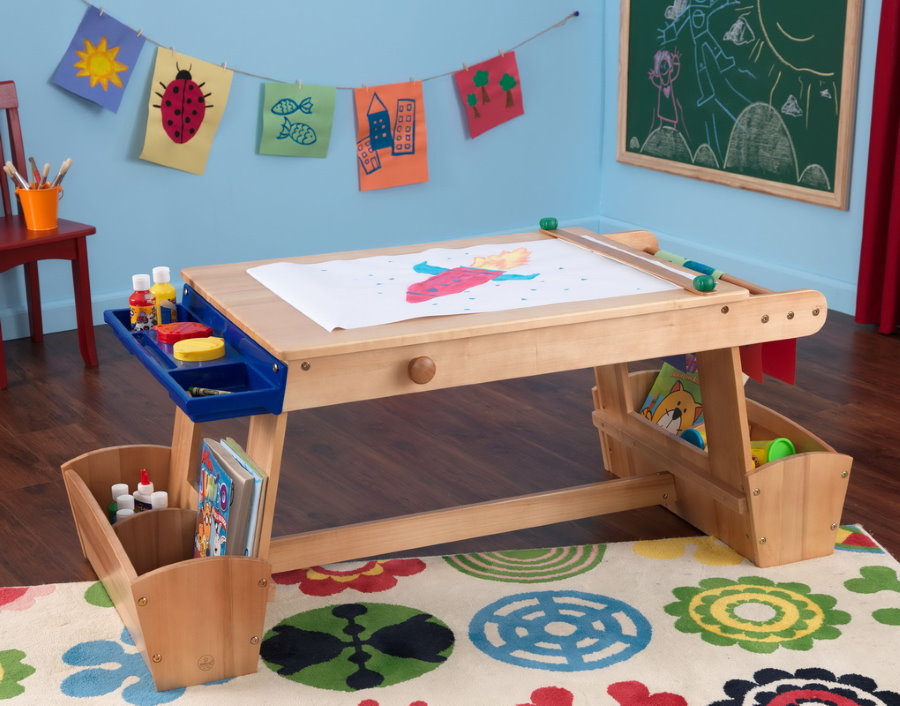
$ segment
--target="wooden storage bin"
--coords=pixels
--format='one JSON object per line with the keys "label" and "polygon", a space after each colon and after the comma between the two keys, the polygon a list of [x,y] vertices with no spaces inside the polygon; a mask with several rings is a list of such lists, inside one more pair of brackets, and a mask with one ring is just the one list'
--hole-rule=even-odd
{"label": "wooden storage bin", "polygon": [[663,504],[701,530],[724,541],[759,566],[772,566],[832,554],[849,478],[852,458],[838,453],[825,442],[791,420],[752,400],[745,400],[748,447],[750,439],[791,438],[798,453],[753,468],[751,463],[742,468],[718,469],[708,453],[657,426],[638,413],[659,371],[650,370],[628,373],[623,388],[626,411],[603,399],[603,391],[594,387],[594,422],[599,431],[606,469],[616,476],[625,477],[668,471],[675,477],[675,494]]}
{"label": "wooden storage bin", "polygon": [[193,558],[193,539],[197,511],[181,507],[138,513],[111,526],[106,512],[112,484],[122,482],[135,487],[142,468],[148,468],[157,490],[167,490],[165,483],[169,476],[170,448],[165,446],[139,445],[104,448],[87,453],[62,464],[62,471],[83,552],[98,575],[147,664],[158,690],[194,685],[256,672],[272,566],[264,560],[237,556]]}

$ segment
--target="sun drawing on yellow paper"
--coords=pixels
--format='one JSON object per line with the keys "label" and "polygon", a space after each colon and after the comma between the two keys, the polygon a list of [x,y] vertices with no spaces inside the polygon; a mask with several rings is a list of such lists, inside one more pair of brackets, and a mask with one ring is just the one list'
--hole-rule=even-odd
{"label": "sun drawing on yellow paper", "polygon": [[120,48],[119,46],[108,48],[106,37],[102,37],[97,45],[93,45],[89,39],[84,39],[84,51],[75,51],[81,60],[73,65],[80,70],[75,77],[89,77],[91,88],[100,83],[104,91],[108,90],[109,83],[123,89],[123,84],[118,73],[128,70],[127,66],[115,60]]}

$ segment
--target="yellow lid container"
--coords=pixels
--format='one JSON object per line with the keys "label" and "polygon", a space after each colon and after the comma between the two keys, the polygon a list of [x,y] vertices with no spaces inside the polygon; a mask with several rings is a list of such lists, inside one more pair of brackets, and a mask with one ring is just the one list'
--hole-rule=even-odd
{"label": "yellow lid container", "polygon": [[173,345],[173,357],[177,360],[191,362],[209,361],[223,357],[225,353],[224,339],[217,337],[208,337],[204,338],[195,338],[178,341]]}

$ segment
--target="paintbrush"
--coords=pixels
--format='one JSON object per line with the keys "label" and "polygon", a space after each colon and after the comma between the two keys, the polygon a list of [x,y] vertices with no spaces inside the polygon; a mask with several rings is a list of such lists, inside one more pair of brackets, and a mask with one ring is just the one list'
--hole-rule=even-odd
{"label": "paintbrush", "polygon": [[63,161],[60,167],[59,171],[51,184],[51,188],[59,186],[70,167],[72,163],[72,159],[68,158]]}
{"label": "paintbrush", "polygon": [[17,182],[22,189],[29,190],[30,188],[29,184],[15,168],[11,161],[7,161],[4,166],[4,170],[14,182]]}

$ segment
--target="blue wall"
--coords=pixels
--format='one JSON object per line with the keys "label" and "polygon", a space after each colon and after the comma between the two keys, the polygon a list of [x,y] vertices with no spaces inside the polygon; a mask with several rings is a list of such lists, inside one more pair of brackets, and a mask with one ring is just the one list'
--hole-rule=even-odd
{"label": "blue wall", "polygon": [[[582,16],[517,49],[526,114],[473,140],[467,137],[451,76],[424,83],[429,149],[429,183],[363,193],[358,190],[351,91],[338,90],[332,143],[326,160],[256,155],[262,80],[235,73],[229,101],[202,177],[140,161],[155,46],[146,44],[117,115],[50,84],[49,79],[87,7],[77,0],[48,0],[44,2],[4,3],[0,15],[7,31],[0,47],[0,77],[17,81],[27,153],[56,164],[69,155],[75,163],[66,181],[60,216],[94,224],[98,231],[89,241],[95,319],[100,322],[103,309],[125,307],[132,275],[165,263],[176,273],[184,267],[529,230],[546,214],[577,220],[597,215],[600,191],[602,11],[555,0],[482,0],[294,3],[287,0],[261,0],[251,3],[103,0],[105,12],[157,41],[197,58],[287,81],[348,86],[376,85],[430,77],[490,58],[581,8]],[[45,325],[48,331],[74,328],[70,274],[66,262],[41,264]],[[27,335],[21,273],[0,275],[0,316],[7,339]]]}
{"label": "blue wall", "polygon": [[641,228],[655,232],[670,250],[715,265],[738,276],[774,289],[813,288],[825,293],[830,308],[847,313],[854,312],[864,202],[875,53],[881,0],[865,0],[849,208],[845,211],[696,180],[616,162],[619,2],[605,2],[603,97],[603,154],[601,171],[600,212],[605,217],[594,226],[614,230]]}
{"label": "blue wall", "polygon": [[[103,309],[124,307],[132,274],[166,263],[176,273],[184,267],[531,230],[541,216],[556,215],[562,222],[610,230],[638,227],[658,232],[665,246],[776,288],[814,287],[825,292],[833,309],[852,312],[861,228],[878,0],[866,2],[850,210],[838,211],[616,163],[619,2],[580,3],[551,0],[484,0],[300,3],[272,0],[247,3],[104,0],[105,12],[179,52],[281,80],[347,86],[375,85],[429,77],[487,59],[578,10],[582,15],[517,50],[526,114],[473,140],[466,137],[461,110],[449,76],[424,83],[431,179],[428,183],[363,193],[357,189],[351,92],[338,90],[334,132],[327,160],[256,155],[262,81],[238,73],[204,175],[196,176],[140,160],[155,46],[147,43],[117,115],[51,85],[49,78],[87,7],[78,0],[47,0],[4,4],[0,14],[7,31],[0,47],[0,79],[17,81],[27,150],[39,163],[74,158],[60,215],[94,224],[99,231],[89,241],[95,320],[100,322]],[[68,264],[50,261],[41,265],[46,331],[75,327]],[[27,335],[21,273],[0,274],[0,314],[6,339]]]}

